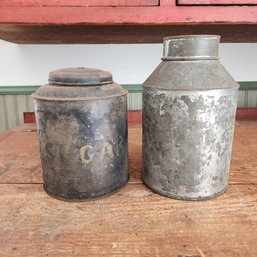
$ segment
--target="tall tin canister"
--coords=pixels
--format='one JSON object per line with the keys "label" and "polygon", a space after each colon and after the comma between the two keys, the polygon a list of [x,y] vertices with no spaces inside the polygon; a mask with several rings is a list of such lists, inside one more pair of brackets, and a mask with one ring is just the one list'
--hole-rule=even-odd
{"label": "tall tin canister", "polygon": [[51,72],[49,78],[49,84],[40,87],[33,96],[40,142],[40,149],[44,183],[44,187],[47,193],[57,198],[67,200],[87,200],[103,196],[111,193],[119,189],[127,182],[128,178],[127,139],[127,91],[117,84],[113,82],[111,73],[102,70],[82,68],[76,68],[74,69],[63,69]]}
{"label": "tall tin canister", "polygon": [[143,171],[142,178],[145,184],[154,191],[162,195],[178,199],[193,200],[207,199],[220,195],[227,189],[236,110],[237,103],[238,85],[218,61],[218,49],[220,37],[215,35],[193,35],[191,36],[177,36],[164,38],[163,60],[144,83],[143,92]]}

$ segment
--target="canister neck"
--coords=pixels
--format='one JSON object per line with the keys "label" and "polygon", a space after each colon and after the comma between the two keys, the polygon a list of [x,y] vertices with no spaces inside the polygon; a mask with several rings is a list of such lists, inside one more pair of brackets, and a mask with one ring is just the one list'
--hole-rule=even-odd
{"label": "canister neck", "polygon": [[216,35],[187,35],[183,36],[179,36],[165,37],[164,40],[163,55],[162,60],[217,60],[218,58],[219,44],[220,40],[220,36]]}

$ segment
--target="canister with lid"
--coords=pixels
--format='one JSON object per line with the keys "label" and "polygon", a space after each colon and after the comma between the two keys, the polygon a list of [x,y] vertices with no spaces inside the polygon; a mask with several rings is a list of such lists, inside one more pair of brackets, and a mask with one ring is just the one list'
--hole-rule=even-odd
{"label": "canister with lid", "polygon": [[237,101],[238,85],[231,76],[220,63],[218,59],[218,50],[220,37],[215,35],[189,35],[187,36],[176,36],[164,38],[164,46],[162,62],[153,72],[144,83],[143,92],[143,171],[142,178],[146,185],[154,191],[162,195],[179,199],[195,200],[212,198],[221,194],[227,189],[233,137]]}
{"label": "canister with lid", "polygon": [[107,195],[119,189],[127,182],[128,178],[127,137],[127,91],[118,84],[113,82],[112,74],[108,72],[96,69],[80,68],[74,68],[70,69],[62,69],[51,72],[49,76],[49,84],[42,86],[33,94],[35,110],[40,142],[40,149],[44,183],[44,187],[47,193],[57,198],[67,200],[88,200]]}

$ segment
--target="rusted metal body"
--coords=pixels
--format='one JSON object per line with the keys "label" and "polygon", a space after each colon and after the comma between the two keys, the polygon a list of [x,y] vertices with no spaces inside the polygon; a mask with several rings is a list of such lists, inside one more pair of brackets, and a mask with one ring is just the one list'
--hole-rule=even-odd
{"label": "rusted metal body", "polygon": [[37,124],[40,140],[41,159],[44,179],[44,187],[47,193],[57,198],[68,200],[88,200],[109,194],[119,189],[127,182],[128,178],[127,139],[127,91],[117,84],[112,81],[112,74],[100,70],[81,68],[67,69],[55,71],[50,73],[49,81],[50,83],[39,88],[33,96],[34,100]]}
{"label": "rusted metal body", "polygon": [[164,39],[164,53],[162,62],[144,83],[143,98],[143,169],[142,178],[145,184],[154,191],[162,195],[178,199],[193,200],[207,199],[220,195],[227,189],[232,146],[238,89],[238,85],[218,61],[218,54],[219,36],[206,35],[196,36],[189,36],[169,37]]}

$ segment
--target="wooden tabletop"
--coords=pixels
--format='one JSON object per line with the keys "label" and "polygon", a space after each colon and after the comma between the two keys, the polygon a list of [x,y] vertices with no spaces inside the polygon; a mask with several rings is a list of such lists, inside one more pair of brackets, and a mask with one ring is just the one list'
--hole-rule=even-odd
{"label": "wooden tabletop", "polygon": [[188,257],[220,257],[257,256],[257,121],[241,121],[236,123],[230,178],[230,186],[227,192],[220,197],[210,200],[194,202],[169,199],[154,193],[145,187],[140,179],[141,167],[141,128],[139,124],[129,125],[129,153],[130,179],[127,185],[116,193],[110,196],[96,201],[75,203],[56,200],[47,195],[43,190],[39,152],[38,137],[34,125],[24,125],[15,129],[0,134],[0,256],[103,256]]}

